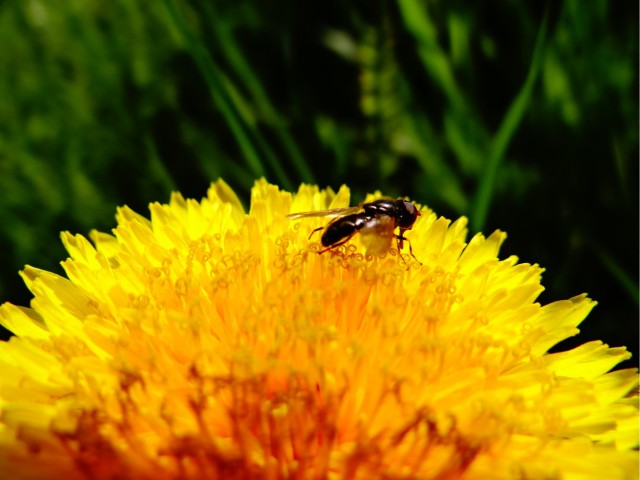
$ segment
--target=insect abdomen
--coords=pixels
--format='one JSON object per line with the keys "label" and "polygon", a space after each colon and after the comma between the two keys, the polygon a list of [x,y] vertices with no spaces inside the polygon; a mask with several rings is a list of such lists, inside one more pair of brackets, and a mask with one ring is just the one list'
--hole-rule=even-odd
{"label": "insect abdomen", "polygon": [[369,219],[361,214],[352,214],[338,219],[328,225],[325,230],[321,238],[321,242],[324,247],[329,247],[354,234],[365,226]]}

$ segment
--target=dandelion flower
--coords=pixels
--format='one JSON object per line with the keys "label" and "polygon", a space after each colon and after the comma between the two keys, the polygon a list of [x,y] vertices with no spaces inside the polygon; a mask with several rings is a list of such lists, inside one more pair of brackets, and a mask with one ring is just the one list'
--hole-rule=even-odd
{"label": "dandelion flower", "polygon": [[350,193],[345,186],[336,193],[304,185],[293,195],[263,181],[255,183],[248,215],[230,188],[219,180],[200,203],[174,193],[168,205],[152,204],[150,220],[125,207],[118,210],[114,234],[91,232],[91,242],[79,235],[61,234],[70,258],[63,262],[66,278],[29,266],[20,274],[34,296],[29,309],[6,303],[0,307],[0,322],[16,335],[0,345],[0,469],[6,479],[440,479],[637,479],[638,420],[635,370],[610,370],[631,355],[623,348],[612,348],[597,341],[560,353],[547,353],[551,347],[573,334],[595,303],[585,296],[539,305],[541,267],[497,257],[505,235],[499,232],[466,240],[466,219],[450,222],[425,208],[408,237],[422,266],[407,254],[401,259],[395,246],[378,256],[367,255],[358,235],[343,246],[318,256],[318,238],[307,238],[326,218],[287,220],[289,213],[348,206]]}

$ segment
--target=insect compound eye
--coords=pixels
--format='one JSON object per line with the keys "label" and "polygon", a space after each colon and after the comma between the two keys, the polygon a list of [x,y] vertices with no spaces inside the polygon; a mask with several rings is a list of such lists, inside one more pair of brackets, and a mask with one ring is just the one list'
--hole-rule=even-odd
{"label": "insect compound eye", "polygon": [[407,211],[408,214],[411,215],[415,215],[415,214],[417,210],[414,204],[408,201],[403,201],[404,206]]}
{"label": "insect compound eye", "polygon": [[403,211],[400,217],[400,226],[410,228],[414,224],[417,217],[420,216],[420,213],[413,203],[405,200],[402,201]]}

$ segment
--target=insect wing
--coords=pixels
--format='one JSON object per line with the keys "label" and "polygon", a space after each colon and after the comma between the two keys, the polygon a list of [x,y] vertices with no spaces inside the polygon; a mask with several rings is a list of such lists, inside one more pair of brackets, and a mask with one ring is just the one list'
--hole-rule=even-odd
{"label": "insect wing", "polygon": [[361,210],[361,207],[357,206],[355,207],[347,207],[313,211],[295,213],[287,215],[287,219],[293,220],[301,218],[314,217],[338,217],[356,213]]}
{"label": "insect wing", "polygon": [[378,215],[370,220],[360,231],[361,239],[362,243],[365,248],[367,254],[374,255],[380,255],[386,253],[390,248],[394,235],[395,223],[392,217],[385,215]]}

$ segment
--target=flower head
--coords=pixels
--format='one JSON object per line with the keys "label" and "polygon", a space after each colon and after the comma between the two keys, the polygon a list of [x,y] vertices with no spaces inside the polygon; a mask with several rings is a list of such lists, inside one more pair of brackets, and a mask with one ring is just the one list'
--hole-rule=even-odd
{"label": "flower head", "polygon": [[552,346],[572,335],[594,305],[585,295],[543,306],[534,301],[542,290],[539,267],[496,256],[505,234],[477,235],[466,243],[466,219],[451,222],[424,208],[408,238],[421,265],[406,253],[401,261],[395,246],[380,256],[366,255],[359,234],[340,247],[318,255],[319,243],[308,234],[327,221],[321,218],[286,219],[289,213],[349,206],[349,191],[345,186],[336,194],[305,185],[294,195],[259,180],[254,188],[248,215],[230,188],[219,180],[200,203],[174,193],[168,205],[152,204],[150,221],[125,207],[119,210],[113,235],[91,232],[92,243],[80,235],[61,234],[70,256],[63,264],[67,279],[29,266],[21,274],[34,296],[29,309],[7,304],[0,307],[0,322],[17,335],[0,346],[0,468],[10,478],[185,479],[194,478],[398,479],[623,478],[635,475],[637,462],[637,398],[631,393],[638,384],[635,370],[609,371],[630,354],[595,341],[563,353],[547,353]]}

